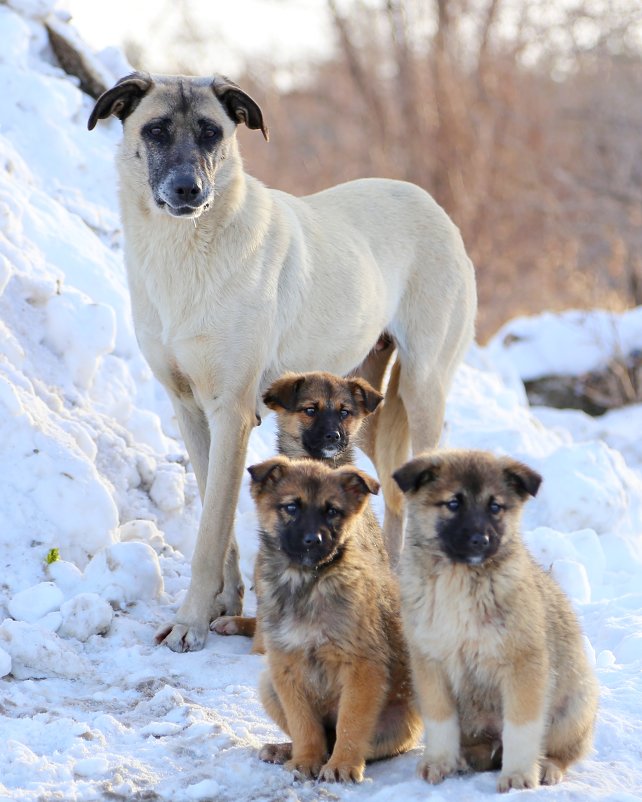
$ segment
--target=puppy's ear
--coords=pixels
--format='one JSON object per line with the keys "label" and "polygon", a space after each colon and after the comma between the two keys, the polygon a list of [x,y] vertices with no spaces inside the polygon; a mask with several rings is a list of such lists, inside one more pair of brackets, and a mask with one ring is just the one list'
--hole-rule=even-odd
{"label": "puppy's ear", "polygon": [[266,141],[269,141],[269,131],[264,122],[261,109],[255,101],[235,84],[224,76],[216,76],[212,82],[212,87],[216,96],[224,107],[229,117],[238,124],[245,123],[248,128],[261,130]]}
{"label": "puppy's ear", "polygon": [[335,470],[338,477],[342,488],[349,496],[356,497],[357,500],[361,500],[369,494],[377,495],[380,487],[378,482],[366,473],[360,470],[352,468],[345,468]]}
{"label": "puppy's ear", "polygon": [[354,378],[349,384],[351,393],[355,401],[361,408],[364,415],[372,413],[377,407],[383,399],[383,395],[375,390],[365,379],[359,378]]}
{"label": "puppy's ear", "polygon": [[509,458],[502,459],[504,478],[510,488],[515,492],[517,496],[523,500],[529,495],[535,497],[543,480],[541,475],[528,466],[516,460]]}
{"label": "puppy's ear", "polygon": [[122,122],[131,114],[143,97],[149,90],[154,83],[148,73],[136,72],[119,80],[116,85],[102,94],[97,100],[88,120],[88,129],[92,131],[98,120],[107,118],[111,115],[118,117]]}
{"label": "puppy's ear", "polygon": [[393,473],[393,478],[403,493],[416,492],[423,485],[436,480],[439,474],[440,466],[438,459],[430,457],[420,456],[406,463]]}
{"label": "puppy's ear", "polygon": [[295,410],[298,397],[302,387],[305,383],[305,377],[299,374],[287,373],[272,383],[263,396],[263,401],[270,409],[275,410],[283,409],[291,412]]}
{"label": "puppy's ear", "polygon": [[251,466],[247,468],[251,477],[252,483],[250,488],[253,496],[258,495],[267,490],[276,486],[288,472],[289,462],[285,457],[276,457]]}

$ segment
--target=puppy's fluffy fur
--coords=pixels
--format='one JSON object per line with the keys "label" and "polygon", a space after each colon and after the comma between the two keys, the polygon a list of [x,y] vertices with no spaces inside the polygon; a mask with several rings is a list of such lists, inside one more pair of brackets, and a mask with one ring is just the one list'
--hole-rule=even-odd
{"label": "puppy's fluffy fur", "polygon": [[501,767],[497,790],[504,791],[560,782],[567,767],[590,749],[597,702],[597,685],[586,658],[579,626],[570,604],[551,576],[543,571],[526,550],[519,533],[522,504],[539,489],[541,477],[529,467],[509,458],[497,458],[484,452],[442,451],[419,456],[393,474],[407,499],[406,542],[400,567],[404,626],[411,655],[412,672],[426,731],[425,751],[419,767],[421,775],[432,784],[467,766],[481,770]]}
{"label": "puppy's fluffy fur", "polygon": [[322,780],[361,781],[366,760],[391,756],[414,746],[422,725],[414,709],[407,654],[402,636],[397,585],[382,550],[380,531],[371,529],[363,514],[369,493],[377,493],[378,483],[352,466],[331,470],[318,461],[276,458],[249,468],[252,478],[251,489],[260,522],[260,548],[256,565],[258,612],[269,668],[261,679],[260,693],[267,712],[292,739],[292,744],[267,744],[260,753],[263,760],[280,763],[306,777],[318,776]]}

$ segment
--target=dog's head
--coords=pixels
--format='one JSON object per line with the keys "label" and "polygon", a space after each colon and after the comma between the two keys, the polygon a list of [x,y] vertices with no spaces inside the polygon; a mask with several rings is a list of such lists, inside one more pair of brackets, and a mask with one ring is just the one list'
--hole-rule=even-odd
{"label": "dog's head", "polygon": [[260,129],[267,140],[268,133],[260,108],[253,99],[225,77],[220,76],[204,78],[152,75],[137,72],[122,79],[99,97],[89,118],[88,126],[91,131],[99,120],[114,115],[123,122],[124,135],[119,158],[121,192],[142,192],[148,207],[179,218],[196,218],[212,204],[216,187],[225,183],[224,166],[234,148],[236,127],[243,121],[249,128]]}
{"label": "dog's head", "polygon": [[491,559],[498,561],[511,550],[511,543],[519,534],[519,520],[523,503],[531,496],[535,496],[541,483],[541,476],[529,467],[509,457],[496,457],[488,452],[448,450],[421,455],[402,466],[392,476],[405,494],[408,511],[408,536],[411,543],[457,563],[480,565]]}
{"label": "dog's head", "polygon": [[251,478],[251,492],[257,508],[262,540],[266,548],[284,553],[290,565],[305,569],[317,569],[332,563],[341,556],[349,536],[351,524],[364,509],[369,493],[378,493],[379,485],[375,480],[356,468],[346,467],[332,470],[321,463],[308,460],[290,460],[284,457],[276,457],[248,468]]}
{"label": "dog's head", "polygon": [[325,372],[298,373],[285,374],[271,385],[263,396],[264,403],[278,414],[279,442],[282,451],[289,457],[310,457],[314,459],[336,460],[346,451],[365,417],[374,411],[382,399],[382,395],[372,388],[368,382],[360,378],[342,378]]}

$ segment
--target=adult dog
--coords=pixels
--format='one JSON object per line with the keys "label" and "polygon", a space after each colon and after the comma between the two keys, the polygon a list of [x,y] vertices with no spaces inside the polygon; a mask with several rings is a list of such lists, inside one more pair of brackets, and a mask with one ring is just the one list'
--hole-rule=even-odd
{"label": "adult dog", "polygon": [[401,560],[402,611],[416,689],[425,724],[426,746],[419,768],[423,777],[433,784],[468,766],[478,770],[501,768],[497,788],[501,792],[560,782],[567,767],[590,751],[597,704],[598,687],[586,656],[579,625],[570,603],[553,578],[536,563],[523,544],[519,527],[523,502],[537,493],[541,480],[539,474],[516,460],[478,451],[443,450],[415,458],[395,472],[396,481],[407,496],[407,540]]}
{"label": "adult dog", "polygon": [[380,385],[393,343],[398,351],[375,433],[367,442],[383,486],[387,528],[397,530],[403,498],[389,476],[407,457],[410,436],[413,453],[434,446],[440,437],[446,395],[455,369],[473,336],[476,299],[474,272],[457,229],[429,194],[409,183],[377,179],[356,180],[301,199],[266,187],[243,171],[235,134],[239,122],[268,134],[260,107],[245,93],[224,77],[194,78],[136,73],[124,78],[98,99],[87,124],[91,130],[99,119],[115,115],[123,122],[123,138],[117,158],[126,259],[136,333],[145,358],[171,396],[204,504],[193,558],[191,585],[174,622],[158,635],[174,651],[196,650],[203,647],[210,621],[222,613],[237,614],[241,609],[243,590],[232,528],[249,436],[264,410],[260,394],[284,371],[322,370],[343,375],[354,372]]}

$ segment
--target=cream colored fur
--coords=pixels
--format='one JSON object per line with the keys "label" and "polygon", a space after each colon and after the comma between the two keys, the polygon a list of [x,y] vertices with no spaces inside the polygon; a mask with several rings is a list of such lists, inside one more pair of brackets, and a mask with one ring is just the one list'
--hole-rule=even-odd
{"label": "cream colored fur", "polygon": [[[260,395],[284,371],[323,370],[342,375],[356,371],[385,330],[395,339],[399,364],[399,396],[407,414],[413,452],[435,446],[440,436],[446,395],[454,372],[472,338],[476,304],[474,273],[457,229],[428,193],[412,184],[382,179],[357,180],[301,199],[266,187],[243,171],[235,136],[236,126],[210,86],[183,77],[151,76],[151,86],[124,122],[124,135],[117,159],[126,256],[135,327],[140,346],[153,371],[171,397],[203,498],[203,512],[193,559],[191,585],[174,623],[162,633],[168,646],[177,651],[202,648],[211,619],[223,613],[240,614],[242,589],[232,528],[249,437],[259,415],[267,414]],[[150,119],[173,114],[180,85],[190,89],[193,104],[222,127],[225,158],[215,167],[215,199],[199,217],[174,218],[153,202],[141,129]],[[385,430],[378,435],[377,450],[385,453]]]}

